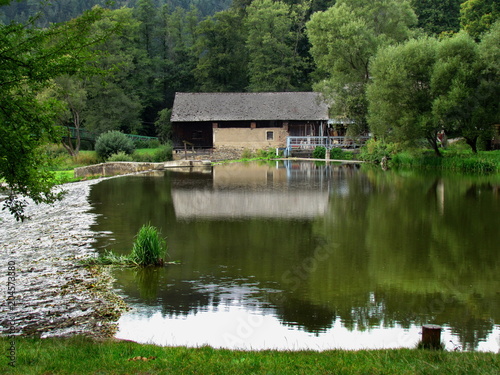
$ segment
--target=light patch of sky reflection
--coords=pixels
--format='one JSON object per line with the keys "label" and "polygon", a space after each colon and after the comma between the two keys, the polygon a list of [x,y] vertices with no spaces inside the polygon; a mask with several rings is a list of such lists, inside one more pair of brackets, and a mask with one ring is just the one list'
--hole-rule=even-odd
{"label": "light patch of sky reflection", "polygon": [[[322,333],[308,333],[296,327],[285,326],[272,314],[257,308],[250,309],[236,304],[230,305],[226,303],[208,307],[205,311],[192,312],[185,316],[164,316],[157,308],[143,306],[122,316],[119,321],[119,330],[116,337],[120,339],[127,339],[142,343],[149,343],[165,346],[177,346],[198,347],[206,345],[216,348],[251,350],[315,350],[346,349],[350,350],[404,348],[415,348],[420,338],[421,326],[411,326],[408,330],[398,326],[389,328],[374,328],[364,331],[350,331],[342,326],[341,319],[336,319],[334,326]],[[500,327],[497,325],[486,341],[479,344],[478,351],[500,351]],[[445,328],[442,334],[442,340],[446,345],[446,350],[453,350],[456,346],[450,341],[458,342],[458,338],[453,335]]]}

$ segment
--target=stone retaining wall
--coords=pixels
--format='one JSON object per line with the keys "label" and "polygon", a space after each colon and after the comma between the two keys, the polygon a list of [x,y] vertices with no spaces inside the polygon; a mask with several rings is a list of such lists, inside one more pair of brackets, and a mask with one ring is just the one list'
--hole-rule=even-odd
{"label": "stone retaining wall", "polygon": [[76,178],[80,178],[100,176],[113,176],[134,173],[157,170],[163,170],[168,168],[211,166],[211,162],[208,160],[179,160],[175,161],[171,161],[159,163],[133,162],[118,162],[104,163],[77,168],[73,171]]}
{"label": "stone retaining wall", "polygon": [[74,176],[77,178],[89,177],[98,176],[112,176],[133,173],[151,170],[159,169],[163,169],[163,163],[146,163],[124,162],[112,162],[110,163],[103,163],[95,165],[86,166],[86,167],[75,168],[74,172]]}

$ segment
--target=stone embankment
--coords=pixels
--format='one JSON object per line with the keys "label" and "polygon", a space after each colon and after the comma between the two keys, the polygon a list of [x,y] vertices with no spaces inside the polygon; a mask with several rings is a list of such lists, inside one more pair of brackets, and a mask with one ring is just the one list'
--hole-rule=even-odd
{"label": "stone embankment", "polygon": [[99,268],[86,268],[79,265],[79,259],[98,255],[92,247],[96,234],[89,229],[95,221],[95,215],[89,212],[90,206],[87,199],[91,186],[99,181],[94,180],[64,185],[66,194],[63,200],[51,205],[29,205],[25,212],[32,218],[23,222],[18,222],[6,211],[0,211],[0,247],[1,251],[0,288],[3,300],[16,303],[1,303],[0,308],[0,335],[32,335],[40,337],[80,334],[95,336],[108,336],[113,334],[116,328],[116,322],[124,305],[120,298],[111,292],[111,276]]}
{"label": "stone embankment", "polygon": [[135,173],[148,171],[161,170],[172,168],[201,167],[211,166],[211,160],[177,160],[175,161],[170,161],[159,163],[131,162],[112,162],[93,165],[77,168],[73,171],[76,178],[82,178],[98,176],[114,176]]}

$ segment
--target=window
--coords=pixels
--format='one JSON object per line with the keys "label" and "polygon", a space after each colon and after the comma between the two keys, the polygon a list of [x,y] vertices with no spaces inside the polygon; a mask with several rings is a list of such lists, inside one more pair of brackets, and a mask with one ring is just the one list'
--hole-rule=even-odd
{"label": "window", "polygon": [[272,131],[267,131],[266,133],[266,137],[268,141],[273,140],[274,138],[274,132]]}

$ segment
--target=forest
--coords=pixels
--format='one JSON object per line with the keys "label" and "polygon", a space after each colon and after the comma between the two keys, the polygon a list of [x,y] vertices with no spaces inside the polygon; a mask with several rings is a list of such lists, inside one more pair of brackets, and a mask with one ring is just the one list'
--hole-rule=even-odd
{"label": "forest", "polygon": [[104,40],[91,46],[94,66],[108,73],[82,76],[64,75],[54,78],[52,84],[42,95],[64,102],[68,110],[57,119],[61,122],[78,122],[81,127],[100,133],[115,129],[128,133],[166,137],[163,130],[176,91],[205,92],[320,91],[335,101],[333,116],[347,116],[356,120],[358,133],[368,129],[368,100],[366,96],[367,84],[374,80],[370,73],[369,63],[378,51],[411,39],[420,41],[426,38],[449,39],[461,30],[466,30],[474,43],[479,43],[481,34],[491,26],[499,13],[498,1],[492,0],[446,1],[401,0],[379,1],[353,0],[233,0],[91,0],[59,0],[49,3],[38,0],[27,0],[0,7],[0,21],[5,25],[15,22],[41,28],[68,21],[95,7],[107,9],[92,26],[96,35],[108,30],[114,30]]}
{"label": "forest", "polygon": [[[131,134],[155,136],[166,142],[170,136],[170,110],[176,92],[235,92],[320,91],[331,105],[331,116],[351,119],[355,123],[347,130],[353,135],[370,132],[380,140],[407,144],[424,139],[439,154],[435,135],[444,129],[450,135],[463,137],[475,152],[481,145],[481,139],[491,138],[492,126],[499,120],[500,68],[500,6],[497,0],[117,0],[28,0],[22,1],[0,0],[0,169],[9,186],[18,186],[18,192],[29,194],[27,180],[44,181],[43,172],[36,170],[38,157],[36,149],[43,140],[60,138],[59,125],[101,133],[116,130]],[[35,194],[41,201],[53,199],[43,186],[38,186]]]}

